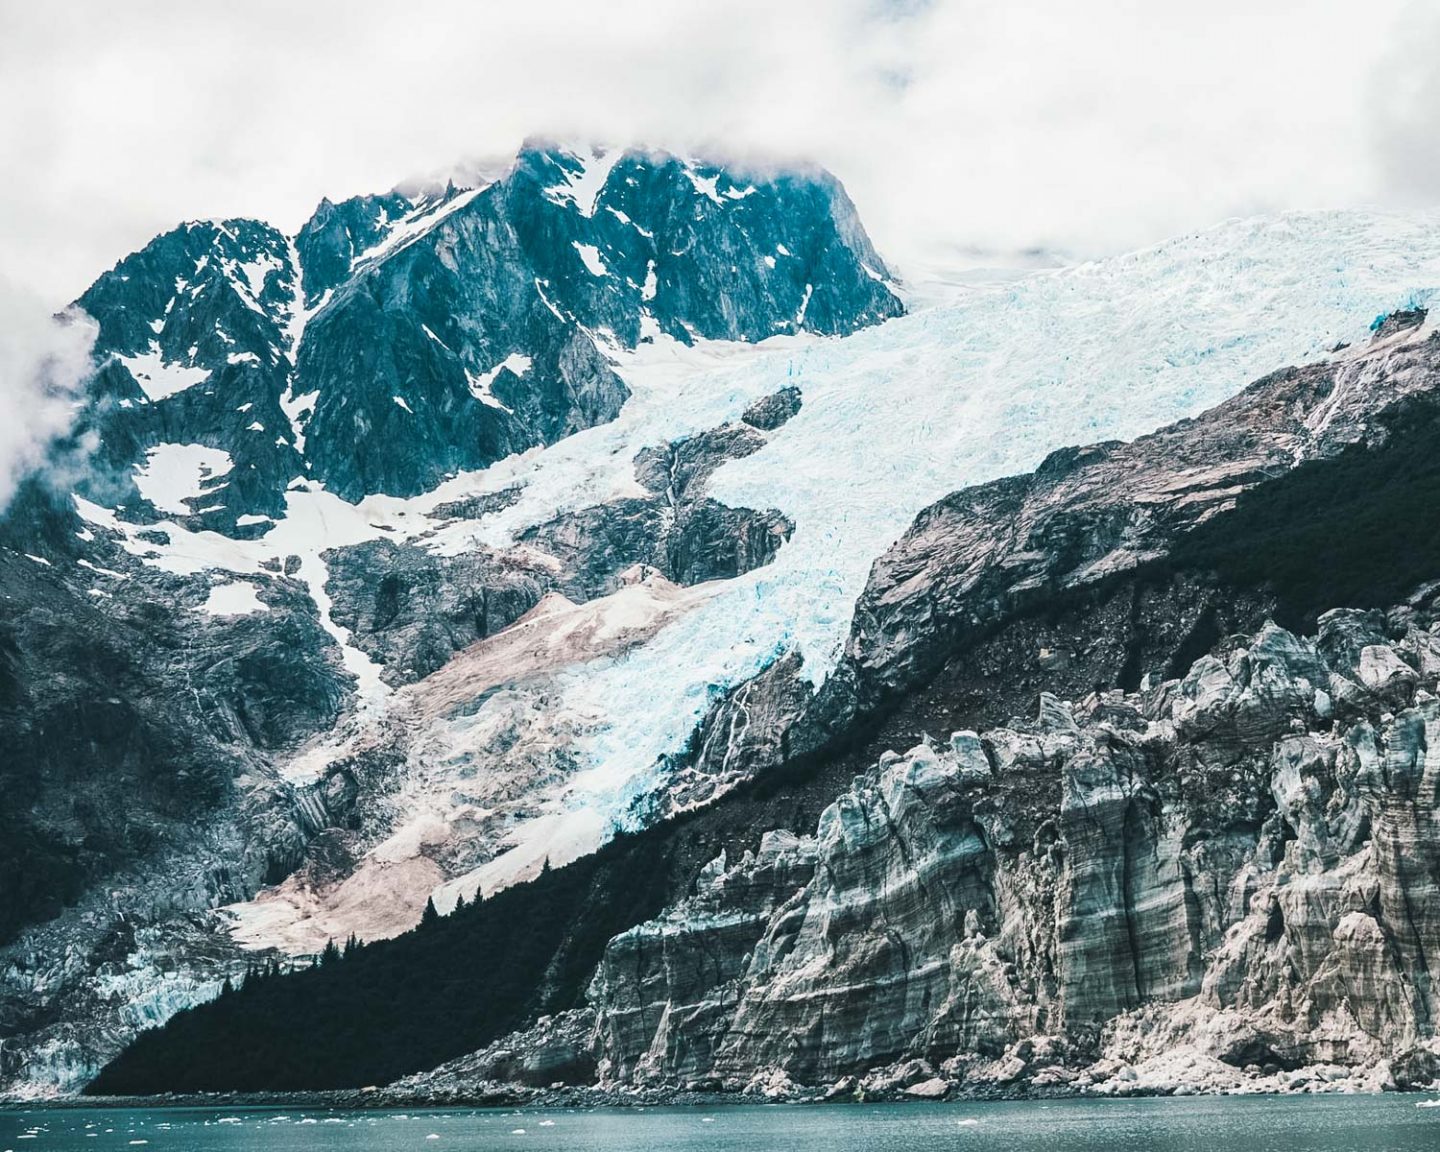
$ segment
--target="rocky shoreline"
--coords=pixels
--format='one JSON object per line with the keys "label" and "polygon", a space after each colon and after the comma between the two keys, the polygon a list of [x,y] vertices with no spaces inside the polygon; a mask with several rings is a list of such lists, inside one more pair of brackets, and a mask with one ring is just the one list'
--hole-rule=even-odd
{"label": "rocky shoreline", "polygon": [[[1089,1098],[1133,1098],[1179,1096],[1428,1093],[1440,1092],[1440,1079],[1415,1081],[1387,1066],[1360,1070],[1325,1064],[1269,1075],[1200,1076],[1191,1081],[1169,1079],[1158,1069],[1126,1066],[1100,1080],[1078,1072],[1073,1080],[1039,1078],[1021,1083],[960,1083],[937,1075],[921,1061],[912,1061],[905,1067],[864,1078],[846,1077],[827,1087],[797,1085],[778,1071],[759,1075],[741,1091],[694,1087],[558,1085],[540,1088],[517,1083],[483,1082],[461,1087],[417,1091],[387,1087],[291,1093],[208,1093],[0,1100],[0,1110],[134,1108],[278,1108],[312,1110],[397,1110],[423,1108],[568,1109],[682,1107],[705,1108],[757,1104],[839,1105],[865,1103],[1013,1102]],[[1179,1064],[1198,1064],[1182,1053]]]}

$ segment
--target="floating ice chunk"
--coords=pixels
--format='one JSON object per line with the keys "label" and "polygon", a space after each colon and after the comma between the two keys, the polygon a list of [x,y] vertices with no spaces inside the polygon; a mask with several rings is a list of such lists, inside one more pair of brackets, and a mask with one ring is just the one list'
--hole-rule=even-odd
{"label": "floating ice chunk", "polygon": [[413,411],[405,400],[401,397],[397,395],[392,397],[393,402],[408,413],[413,413]]}

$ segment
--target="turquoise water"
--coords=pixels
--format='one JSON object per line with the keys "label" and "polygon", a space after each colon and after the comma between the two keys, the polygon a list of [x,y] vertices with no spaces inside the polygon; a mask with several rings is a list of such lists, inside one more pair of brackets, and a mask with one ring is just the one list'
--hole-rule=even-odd
{"label": "turquoise water", "polygon": [[914,1149],[956,1149],[968,1152],[1359,1152],[1440,1151],[1440,1108],[1420,1108],[1414,1096],[1333,1096],[1098,1100],[1014,1103],[814,1106],[728,1106],[712,1108],[525,1111],[311,1112],[292,1110],[156,1109],[60,1109],[0,1112],[0,1152],[290,1152],[355,1149],[364,1152],[443,1152],[447,1150],[522,1149],[544,1152],[660,1152],[683,1150],[763,1152],[899,1152]]}

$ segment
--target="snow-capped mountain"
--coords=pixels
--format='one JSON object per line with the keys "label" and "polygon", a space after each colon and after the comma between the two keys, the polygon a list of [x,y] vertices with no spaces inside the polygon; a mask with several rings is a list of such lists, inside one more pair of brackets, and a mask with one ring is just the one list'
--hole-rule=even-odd
{"label": "snow-capped mountain", "polygon": [[[1156,871],[1260,890],[1293,862],[1252,827],[1217,828],[1209,809],[1126,784],[1145,804],[1091,844],[1064,805],[1110,785],[1070,777],[1112,707],[1214,773],[1270,773],[1270,727],[1259,725],[1221,758],[1195,749],[1173,704],[1229,623],[1256,635],[1280,599],[1256,581],[1205,579],[1151,605],[1139,580],[1248,492],[1308,461],[1383,445],[1384,420],[1434,386],[1426,305],[1440,280],[1435,217],[1326,214],[1237,222],[1125,257],[974,288],[911,314],[835,179],[815,170],[751,173],[662,154],[533,145],[481,185],[325,202],[294,238],[254,220],[185,224],[118,264],[79,299],[98,324],[97,369],[67,452],[90,446],[84,473],[29,482],[3,523],[5,772],[4,931],[0,1074],[29,1091],[77,1087],[140,1028],[208,995],[258,956],[307,957],[353,935],[374,942],[409,931],[425,909],[508,899],[505,932],[524,928],[524,890],[594,856],[620,830],[667,849],[655,899],[582,964],[591,999],[561,1040],[592,1054],[591,1073],[633,1083],[716,1077],[733,1087],[768,1069],[811,1083],[981,1040],[910,1007],[848,1025],[788,1059],[737,1040],[758,1012],[777,1037],[825,1030],[796,1006],[842,987],[874,997],[852,961],[826,950],[835,909],[890,890],[928,854],[964,891],[941,914],[921,895],[885,912],[931,965],[979,933],[1002,942],[965,963],[1022,966],[976,1002],[1019,1004],[984,1049],[1063,1034],[1065,1053],[1098,1058],[1075,1037],[1149,1005],[1192,1000],[1249,912],[1245,898],[1213,901],[1186,942],[1149,949],[1187,974],[1104,995],[1082,973],[1141,962],[1112,926],[1151,914],[1122,845],[1139,843]],[[968,729],[997,729],[1042,692],[1091,706],[1044,704],[1042,732],[986,733],[985,748],[1024,743],[1025,780],[1023,817],[1004,795],[965,800],[1005,819],[927,825],[930,787],[981,786]],[[1083,964],[1007,912],[1050,821],[1057,923],[1096,944]],[[639,993],[625,982],[683,929],[684,948],[723,958],[724,987],[680,985],[662,962]],[[1401,629],[1393,658],[1418,672],[1405,700],[1351,695],[1353,724],[1418,701],[1430,649]],[[1366,677],[1328,649],[1326,669],[1296,657],[1284,673],[1334,694]],[[917,829],[867,848],[847,832],[904,800]],[[1181,862],[1141,818],[1216,845],[1225,862]],[[1289,783],[1253,795],[1255,821],[1290,820]],[[786,976],[794,889],[817,920]],[[1113,908],[1079,867],[1131,875]],[[1090,595],[1095,616],[1039,631],[1029,620],[1071,612]],[[1401,952],[1430,936],[1375,915]],[[545,1006],[573,1010],[577,988],[556,978]],[[1405,1035],[1423,1041],[1432,1010],[1419,1000]],[[1323,867],[1364,871],[1351,841]],[[1338,931],[1341,908],[1308,919],[1306,932]],[[1247,1011],[1295,994],[1301,984],[1259,992]],[[1284,1040],[1313,1063],[1313,1028]],[[1420,891],[1382,868],[1377,885]],[[1306,363],[1303,389],[1276,371]]]}

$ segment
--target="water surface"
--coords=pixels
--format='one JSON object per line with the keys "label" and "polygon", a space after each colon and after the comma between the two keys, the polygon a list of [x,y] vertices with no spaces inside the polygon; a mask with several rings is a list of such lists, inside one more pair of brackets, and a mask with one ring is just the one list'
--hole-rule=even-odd
{"label": "water surface", "polygon": [[992,1103],[814,1106],[792,1105],[598,1110],[350,1112],[267,1109],[38,1109],[0,1112],[0,1152],[423,1152],[522,1148],[534,1152],[827,1152],[908,1152],[912,1149],[960,1149],[969,1152],[1430,1152],[1440,1151],[1440,1108],[1419,1108],[1420,1096],[1368,1096],[1203,1098]]}

